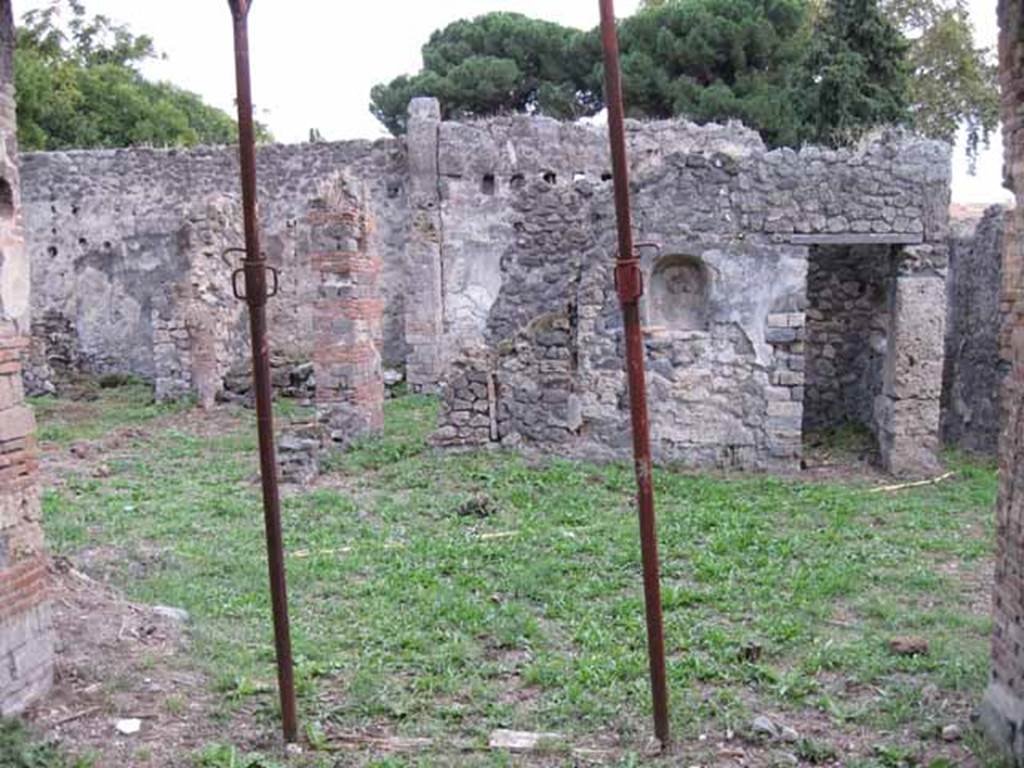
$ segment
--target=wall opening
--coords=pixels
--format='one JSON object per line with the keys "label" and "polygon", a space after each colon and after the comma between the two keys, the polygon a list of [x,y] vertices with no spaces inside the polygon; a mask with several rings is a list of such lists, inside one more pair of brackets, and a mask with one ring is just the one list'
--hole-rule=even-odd
{"label": "wall opening", "polygon": [[481,193],[488,196],[493,196],[496,191],[496,180],[494,174],[487,173],[482,177],[481,186]]}
{"label": "wall opening", "polygon": [[0,177],[0,219],[9,219],[13,218],[15,213],[14,204],[14,196],[12,187],[6,178]]}
{"label": "wall opening", "polygon": [[709,281],[707,268],[700,259],[685,255],[669,255],[660,259],[652,270],[648,292],[648,304],[647,321],[649,325],[671,331],[706,330],[708,323],[708,303]]}
{"label": "wall opening", "polygon": [[876,399],[882,394],[884,365],[888,349],[892,288],[895,270],[894,249],[889,245],[849,246],[814,246],[809,251],[805,351],[805,378],[803,424],[805,439],[811,446],[841,443],[874,459],[877,447]]}

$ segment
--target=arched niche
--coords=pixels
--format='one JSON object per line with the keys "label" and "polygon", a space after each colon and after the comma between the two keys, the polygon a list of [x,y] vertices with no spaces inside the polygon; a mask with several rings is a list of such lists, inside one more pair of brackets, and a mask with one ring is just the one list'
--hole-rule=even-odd
{"label": "arched niche", "polygon": [[692,256],[676,254],[662,257],[655,263],[651,272],[648,299],[647,321],[649,325],[671,331],[705,331],[708,324],[708,308],[709,280],[707,268],[700,259]]}

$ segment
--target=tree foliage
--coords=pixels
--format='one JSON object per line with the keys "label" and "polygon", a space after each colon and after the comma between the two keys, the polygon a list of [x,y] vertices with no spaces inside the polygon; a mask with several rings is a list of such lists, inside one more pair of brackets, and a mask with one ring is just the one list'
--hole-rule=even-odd
{"label": "tree foliage", "polygon": [[493,13],[471,20],[458,21],[434,33],[422,50],[424,66],[419,74],[399,77],[389,83],[377,85],[371,92],[371,110],[390,131],[401,134],[405,128],[405,114],[410,98],[417,96],[434,96],[440,100],[445,118],[463,118],[517,112],[549,114],[561,118],[570,118],[595,113],[601,106],[589,103],[589,96],[580,92],[580,84],[591,68],[593,52],[588,56],[581,55],[585,42],[583,33],[554,23],[532,19],[516,13]]}
{"label": "tree foliage", "polygon": [[798,141],[801,118],[789,93],[791,72],[799,63],[805,43],[804,31],[805,5],[801,0],[677,0],[649,6],[622,22],[620,31],[624,85],[630,112],[639,117],[670,117],[678,114],[702,123],[737,118],[759,131],[773,144],[788,144]]}
{"label": "tree foliage", "polygon": [[[804,8],[802,0],[675,0],[659,7],[642,11],[622,24],[623,79],[631,114],[643,117],[666,117],[682,113],[698,121],[739,117],[764,130],[771,141],[791,139],[794,120],[781,90],[783,77],[800,49],[795,40],[801,31]],[[438,97],[446,119],[509,113],[543,114],[565,119],[595,114],[603,108],[601,52],[598,30],[581,31],[511,13],[492,13],[472,20],[456,22],[433,34],[423,49],[423,70],[377,86],[371,91],[371,111],[394,133],[404,132],[407,103],[414,96]]]}
{"label": "tree foliage", "polygon": [[[774,145],[797,145],[806,141],[843,145],[879,123],[907,123],[926,136],[951,140],[962,125],[968,129],[971,157],[998,122],[998,88],[990,51],[976,47],[965,0],[644,0],[639,11],[619,24],[624,86],[629,113],[642,118],[681,116],[700,122],[740,119]],[[371,110],[392,133],[404,132],[407,105],[412,96],[437,96],[447,119],[520,112],[570,118],[595,114],[603,107],[601,52],[598,30],[584,32],[514,14],[498,13],[456,23],[434,33],[423,49],[422,71],[373,88]]]}
{"label": "tree foliage", "polygon": [[968,156],[973,162],[981,145],[986,143],[999,121],[999,90],[997,66],[991,50],[976,45],[973,29],[965,0],[886,0],[884,7],[890,18],[899,25],[910,42],[908,64],[911,74],[909,93],[914,128],[925,135],[952,141],[960,127],[966,128]]}
{"label": "tree foliage", "polygon": [[907,100],[908,86],[906,55],[908,43],[890,18],[884,14],[877,0],[829,0],[815,21],[814,32],[803,64],[797,93],[804,118],[804,137],[812,141],[836,145],[850,143],[872,127],[882,124],[905,123],[909,117]]}
{"label": "tree foliage", "polygon": [[[953,141],[959,128],[966,128],[968,157],[973,163],[981,145],[985,144],[999,122],[999,91],[997,65],[991,50],[977,45],[966,0],[883,0],[882,9],[891,22],[897,26],[907,41],[906,63],[909,76],[906,87],[910,121],[915,130],[929,137]],[[808,22],[812,27],[820,22],[831,3],[827,0],[808,0]],[[651,8],[669,4],[675,0],[644,0],[642,7]]]}
{"label": "tree foliage", "polygon": [[89,16],[80,0],[56,1],[47,8],[26,12],[16,34],[15,79],[18,102],[18,139],[24,150],[141,146],[190,146],[200,144],[224,144],[236,141],[236,124],[225,112],[206,105],[199,96],[168,83],[146,81],[138,67],[156,54],[152,38],[137,34],[103,16]]}

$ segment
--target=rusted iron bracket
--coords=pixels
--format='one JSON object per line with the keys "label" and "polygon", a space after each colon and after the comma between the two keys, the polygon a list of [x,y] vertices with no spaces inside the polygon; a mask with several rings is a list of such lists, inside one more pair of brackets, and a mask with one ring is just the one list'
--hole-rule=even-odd
{"label": "rusted iron bracket", "polygon": [[647,241],[635,243],[634,248],[634,254],[632,258],[619,258],[614,271],[615,284],[621,305],[636,304],[644,294],[644,283],[643,272],[640,266],[641,261],[637,253],[643,249],[654,249],[660,252],[661,248],[660,244],[654,242]]}
{"label": "rusted iron bracket", "polygon": [[[263,257],[256,260],[245,259],[242,267],[234,270],[231,279],[233,293],[236,299],[247,302],[250,306],[260,306],[265,304],[268,299],[273,298],[279,293],[280,277],[277,269],[268,265]],[[266,274],[272,276],[272,286],[269,290],[265,290],[260,294],[256,294],[250,299],[247,291],[240,289],[238,277],[244,277],[244,284],[267,285]],[[224,257],[234,253],[247,253],[245,248],[229,248],[223,252]]]}
{"label": "rusted iron bracket", "polygon": [[619,259],[614,269],[614,278],[620,304],[625,305],[636,304],[643,295],[644,291],[643,273],[640,267],[640,260],[636,257],[628,259]]}

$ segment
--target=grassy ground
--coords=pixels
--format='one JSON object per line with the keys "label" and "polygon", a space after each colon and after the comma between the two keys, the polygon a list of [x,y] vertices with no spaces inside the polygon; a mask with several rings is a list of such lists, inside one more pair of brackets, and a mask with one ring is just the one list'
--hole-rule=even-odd
{"label": "grassy ground", "polygon": [[[364,762],[382,766],[451,764],[454,747],[482,746],[495,727],[562,732],[576,745],[613,748],[614,764],[633,765],[643,748],[650,717],[632,474],[626,466],[594,466],[557,460],[534,463],[507,453],[438,454],[426,446],[436,406],[427,398],[408,397],[388,403],[386,434],[339,459],[318,487],[287,493],[283,507],[302,720],[314,747],[355,732],[435,740],[420,756]],[[840,761],[845,766],[953,765],[980,749],[965,718],[986,683],[989,624],[987,605],[996,471],[987,464],[951,455],[955,478],[939,485],[884,494],[870,492],[864,481],[808,482],[767,477],[700,477],[663,470],[656,474],[673,725],[687,762],[713,764],[723,744],[758,745],[749,723],[759,713],[799,730],[799,743],[763,749],[765,764],[793,753],[806,764]],[[192,427],[205,419],[199,414],[170,419],[135,387],[103,391],[84,416],[55,400],[37,402],[42,436],[59,444],[94,438],[125,424],[143,425],[127,450],[106,458],[109,477],[69,473],[44,498],[47,532],[53,550],[72,557],[86,549],[113,548],[124,555],[105,562],[106,575],[134,600],[181,606],[193,614],[196,655],[222,696],[225,723],[243,711],[274,731],[273,663],[252,415],[233,411],[232,427],[212,436]],[[195,758],[200,766],[246,765],[226,739]],[[899,657],[886,644],[895,635],[920,635],[931,644],[927,656]],[[506,756],[466,751],[454,764],[506,765]],[[938,735],[950,721],[962,725],[967,742],[950,747]]]}

